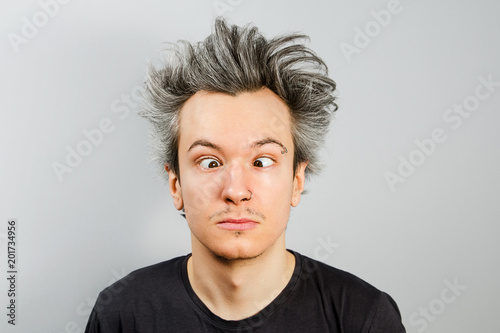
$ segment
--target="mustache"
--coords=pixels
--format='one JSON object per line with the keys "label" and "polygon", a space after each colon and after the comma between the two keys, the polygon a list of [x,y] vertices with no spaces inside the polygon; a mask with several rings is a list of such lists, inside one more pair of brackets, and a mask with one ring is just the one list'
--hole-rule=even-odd
{"label": "mustache", "polygon": [[[258,211],[252,209],[248,207],[246,207],[242,210],[244,211],[251,215],[257,216],[263,220],[267,219],[266,218],[264,214]],[[212,218],[223,216],[221,215],[229,214],[233,212],[231,208],[229,208],[229,207],[225,209],[214,213],[209,216],[209,219],[214,219]]]}

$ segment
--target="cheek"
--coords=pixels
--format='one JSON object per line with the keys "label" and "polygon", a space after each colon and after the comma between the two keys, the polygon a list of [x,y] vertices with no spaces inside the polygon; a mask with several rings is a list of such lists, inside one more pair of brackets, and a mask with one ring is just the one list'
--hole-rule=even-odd
{"label": "cheek", "polygon": [[183,185],[182,191],[184,203],[186,207],[194,212],[201,210],[213,203],[220,194],[221,188],[221,181],[218,177],[211,175],[202,175],[194,173],[186,175],[188,176],[183,179],[189,180]]}
{"label": "cheek", "polygon": [[283,174],[269,173],[262,177],[259,177],[254,183],[256,191],[266,204],[269,207],[277,211],[281,211],[281,207],[286,210],[289,209],[293,187],[293,183],[291,180],[294,174],[281,173]]}
{"label": "cheek", "polygon": [[214,194],[215,190],[213,186],[201,183],[201,181],[197,182],[196,179],[190,178],[190,181],[184,185],[183,192],[183,196],[186,218],[189,227],[194,233],[201,232],[208,224],[200,222],[205,221],[212,212],[211,205],[213,205],[214,199]]}

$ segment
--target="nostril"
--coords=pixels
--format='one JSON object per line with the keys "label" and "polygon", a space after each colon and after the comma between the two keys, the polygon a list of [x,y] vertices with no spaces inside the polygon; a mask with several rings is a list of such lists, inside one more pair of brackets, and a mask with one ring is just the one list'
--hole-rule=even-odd
{"label": "nostril", "polygon": [[241,201],[250,201],[252,199],[253,195],[253,194],[249,189],[248,191],[250,194],[249,198],[248,196],[241,199]]}
{"label": "nostril", "polygon": [[234,204],[238,204],[240,202],[250,201],[253,197],[253,193],[249,190],[247,190],[245,194],[245,192],[234,193],[236,192],[230,193],[226,193],[225,196],[225,200],[226,202],[230,202]]}

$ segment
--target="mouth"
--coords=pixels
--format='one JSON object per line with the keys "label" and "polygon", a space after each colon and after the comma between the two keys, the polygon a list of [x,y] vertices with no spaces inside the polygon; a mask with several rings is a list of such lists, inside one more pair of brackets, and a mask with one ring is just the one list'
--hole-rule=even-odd
{"label": "mouth", "polygon": [[253,220],[247,219],[229,219],[229,218],[221,221],[217,223],[217,227],[227,230],[234,231],[238,231],[249,230],[255,228],[259,223]]}

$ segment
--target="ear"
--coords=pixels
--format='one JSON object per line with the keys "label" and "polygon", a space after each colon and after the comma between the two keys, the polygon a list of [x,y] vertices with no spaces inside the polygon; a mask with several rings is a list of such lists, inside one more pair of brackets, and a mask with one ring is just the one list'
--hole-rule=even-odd
{"label": "ear", "polygon": [[305,179],[305,170],[307,166],[308,162],[307,161],[299,164],[297,167],[294,178],[293,185],[291,202],[291,206],[295,207],[299,204],[301,197],[302,192],[304,191]]}
{"label": "ear", "polygon": [[168,173],[168,178],[170,193],[173,199],[174,205],[177,210],[181,210],[184,207],[183,202],[182,193],[179,178],[172,169],[169,168],[168,164],[165,164],[165,169]]}

